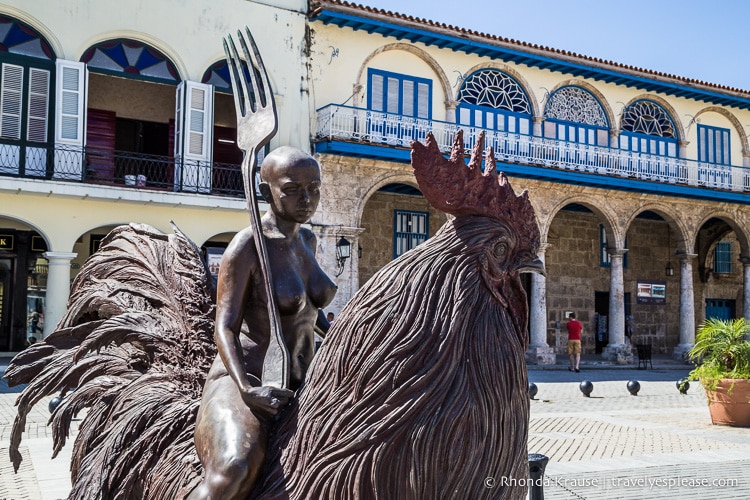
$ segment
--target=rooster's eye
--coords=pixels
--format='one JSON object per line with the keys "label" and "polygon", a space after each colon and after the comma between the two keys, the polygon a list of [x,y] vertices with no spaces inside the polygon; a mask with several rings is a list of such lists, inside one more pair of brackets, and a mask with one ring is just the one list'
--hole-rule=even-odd
{"label": "rooster's eye", "polygon": [[504,241],[500,241],[502,242],[499,242],[494,246],[493,253],[494,256],[499,259],[503,259],[505,257],[508,250],[508,246],[506,242]]}

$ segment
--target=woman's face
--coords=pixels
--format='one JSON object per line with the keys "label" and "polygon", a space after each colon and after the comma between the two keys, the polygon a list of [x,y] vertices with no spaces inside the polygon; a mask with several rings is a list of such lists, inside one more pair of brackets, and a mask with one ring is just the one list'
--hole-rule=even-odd
{"label": "woman's face", "polygon": [[265,180],[271,195],[269,202],[274,213],[281,218],[299,223],[305,223],[313,216],[320,200],[320,188],[321,184],[319,167],[311,157],[307,159],[299,159],[289,164],[280,165],[273,168]]}

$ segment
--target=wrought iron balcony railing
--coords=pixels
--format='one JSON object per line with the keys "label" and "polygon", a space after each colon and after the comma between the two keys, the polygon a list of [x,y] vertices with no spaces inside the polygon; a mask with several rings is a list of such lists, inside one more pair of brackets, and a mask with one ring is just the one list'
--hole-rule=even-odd
{"label": "wrought iron balcony railing", "polygon": [[42,147],[23,146],[12,143],[0,143],[0,175],[87,183],[141,189],[160,190],[244,198],[244,192],[240,165],[214,162],[175,159],[171,157],[119,151],[107,151],[90,147],[84,148],[61,145]]}
{"label": "wrought iron balcony railing", "polygon": [[498,161],[523,165],[528,165],[661,182],[706,187],[714,189],[750,192],[750,169],[744,167],[706,163],[680,158],[641,153],[615,148],[582,144],[528,135],[477,128],[451,123],[397,115],[338,105],[328,105],[318,110],[316,139],[339,140],[371,144],[409,147],[411,139],[423,141],[430,130],[444,152],[450,151],[456,131],[461,127],[464,131],[465,148],[471,150],[480,132],[484,130],[486,137],[486,147],[492,146]]}

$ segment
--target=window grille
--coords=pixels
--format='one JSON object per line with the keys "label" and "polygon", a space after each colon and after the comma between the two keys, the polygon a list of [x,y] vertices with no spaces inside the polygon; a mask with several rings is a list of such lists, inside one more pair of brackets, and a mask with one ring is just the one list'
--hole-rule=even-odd
{"label": "window grille", "polygon": [[714,264],[713,269],[714,273],[729,274],[733,272],[732,265],[732,243],[728,241],[719,241],[714,250]]}
{"label": "window grille", "polygon": [[429,214],[426,212],[422,212],[402,210],[394,210],[394,258],[398,257],[407,251],[415,247],[428,239],[429,235]]}

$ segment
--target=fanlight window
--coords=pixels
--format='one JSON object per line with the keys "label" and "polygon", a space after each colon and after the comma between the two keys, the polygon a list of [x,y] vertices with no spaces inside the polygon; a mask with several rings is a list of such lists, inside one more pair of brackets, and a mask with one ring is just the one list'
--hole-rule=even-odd
{"label": "fanlight window", "polygon": [[51,60],[55,60],[55,55],[51,47],[43,37],[31,27],[17,20],[4,16],[0,16],[0,52],[7,52],[20,55],[33,57]]}
{"label": "fanlight window", "polygon": [[569,86],[560,89],[552,94],[545,107],[545,118],[591,125],[603,127],[608,127],[608,121],[600,103],[591,93],[582,88]]}
{"label": "fanlight window", "polygon": [[531,108],[527,95],[519,84],[508,75],[498,70],[489,69],[474,73],[465,80],[458,94],[459,105],[457,112],[457,120],[459,124],[494,131],[529,135],[531,131]]}
{"label": "fanlight window", "polygon": [[674,125],[669,115],[662,107],[655,103],[648,101],[637,101],[624,110],[622,121],[622,129],[625,131],[649,135],[675,139],[676,138]]}
{"label": "fanlight window", "polygon": [[84,54],[80,61],[87,63],[88,68],[95,71],[112,74],[124,74],[131,78],[141,79],[172,84],[178,84],[181,79],[175,65],[163,54],[157,50],[140,42],[131,40],[110,40],[96,45],[88,49]]}
{"label": "fanlight window", "polygon": [[496,70],[484,70],[473,74],[466,79],[458,95],[458,100],[463,103],[520,113],[532,113],[526,94],[517,82],[506,74]]}
{"label": "fanlight window", "polygon": [[609,142],[608,120],[600,103],[591,93],[579,87],[568,86],[558,90],[551,95],[545,107],[544,137],[585,144],[607,146]]}

